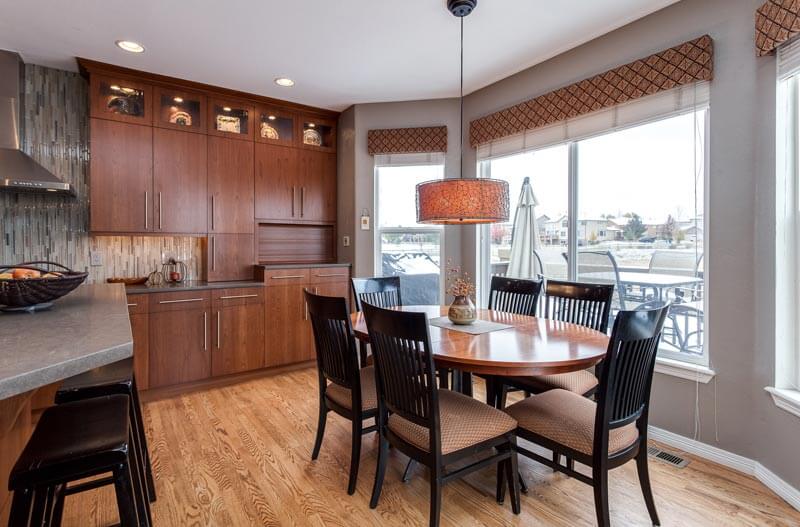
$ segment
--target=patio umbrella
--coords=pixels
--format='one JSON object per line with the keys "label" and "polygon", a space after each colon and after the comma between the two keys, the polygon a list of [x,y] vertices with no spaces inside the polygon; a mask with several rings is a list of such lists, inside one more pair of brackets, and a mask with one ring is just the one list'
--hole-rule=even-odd
{"label": "patio umbrella", "polygon": [[506,275],[510,277],[521,278],[533,278],[543,270],[537,268],[537,263],[533,251],[539,249],[539,239],[535,213],[535,206],[539,204],[534,194],[528,176],[523,183],[514,218],[509,264]]}

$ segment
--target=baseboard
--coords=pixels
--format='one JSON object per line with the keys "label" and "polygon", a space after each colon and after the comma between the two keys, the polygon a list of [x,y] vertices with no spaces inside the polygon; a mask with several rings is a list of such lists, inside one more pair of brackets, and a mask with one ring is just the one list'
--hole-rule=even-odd
{"label": "baseboard", "polygon": [[754,477],[783,499],[794,508],[800,511],[800,491],[758,462],[740,455],[656,427],[650,426],[648,430],[649,438],[675,448],[730,468]]}

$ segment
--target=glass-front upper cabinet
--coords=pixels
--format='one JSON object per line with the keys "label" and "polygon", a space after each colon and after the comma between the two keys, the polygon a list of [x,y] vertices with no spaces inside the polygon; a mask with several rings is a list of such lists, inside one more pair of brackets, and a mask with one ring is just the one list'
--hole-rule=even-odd
{"label": "glass-front upper cabinet", "polygon": [[255,138],[257,142],[274,143],[288,145],[294,144],[295,128],[296,119],[294,115],[288,112],[274,107],[260,105],[256,107],[256,123]]}
{"label": "glass-front upper cabinet", "polygon": [[252,140],[254,135],[253,117],[255,113],[254,107],[241,101],[221,99],[209,99],[209,113],[208,132],[209,134],[246,140]]}
{"label": "glass-front upper cabinet", "polygon": [[336,145],[336,129],[335,122],[332,120],[310,116],[301,116],[300,122],[301,124],[299,135],[303,146],[314,149],[318,149],[326,151],[335,151]]}
{"label": "glass-front upper cabinet", "polygon": [[154,125],[158,127],[175,129],[200,133],[206,133],[206,97],[201,94],[163,87],[154,87],[154,99],[156,103],[156,111],[154,117]]}
{"label": "glass-front upper cabinet", "polygon": [[141,124],[151,124],[152,92],[152,87],[146,84],[121,78],[114,78],[101,75],[92,75],[90,82],[91,95],[90,114],[94,117]]}

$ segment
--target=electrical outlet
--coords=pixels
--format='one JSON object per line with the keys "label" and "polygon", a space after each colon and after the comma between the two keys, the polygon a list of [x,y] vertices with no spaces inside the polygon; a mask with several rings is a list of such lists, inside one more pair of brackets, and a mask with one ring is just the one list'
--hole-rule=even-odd
{"label": "electrical outlet", "polygon": [[350,237],[346,235],[344,235],[342,240],[343,242],[343,246],[345,247],[349,247],[350,245]]}
{"label": "electrical outlet", "polygon": [[102,253],[98,251],[91,251],[90,254],[90,265],[96,267],[101,266],[103,265],[102,258]]}

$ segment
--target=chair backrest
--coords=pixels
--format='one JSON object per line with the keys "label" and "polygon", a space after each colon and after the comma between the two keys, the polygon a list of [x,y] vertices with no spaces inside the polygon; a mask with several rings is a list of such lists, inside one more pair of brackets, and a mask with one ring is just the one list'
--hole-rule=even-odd
{"label": "chair backrest", "polygon": [[304,293],[313,332],[320,382],[324,383],[326,379],[351,390],[354,404],[353,408],[361,408],[355,405],[356,401],[360,406],[361,398],[361,389],[357,347],[345,299],[340,297],[330,297],[313,294],[306,290]]}
{"label": "chair backrest", "polygon": [[402,304],[400,289],[400,276],[390,276],[388,277],[352,278],[352,284],[357,312],[362,310],[362,301],[383,308],[401,306]]}
{"label": "chair backrest", "polygon": [[697,274],[698,260],[695,251],[663,250],[655,250],[650,259],[648,271],[651,273],[658,273],[688,276],[694,276]]}
{"label": "chair backrest", "polygon": [[542,286],[542,280],[530,280],[493,276],[491,280],[488,304],[488,309],[522,315],[535,316],[539,297]]}
{"label": "chair backrest", "polygon": [[375,360],[377,390],[382,413],[387,411],[430,430],[431,452],[439,452],[439,421],[437,389],[427,316],[423,313],[407,312],[384,309],[365,303],[363,308]]}
{"label": "chair backrest", "polygon": [[[616,286],[617,299],[617,307],[622,310],[626,309],[625,300],[625,291],[621,286],[618,266],[616,260],[610,251],[595,251],[587,250],[578,252],[577,273],[577,279],[582,282],[587,283],[595,283],[612,284]],[[562,253],[563,257],[568,261],[568,257],[567,253]]]}
{"label": "chair backrest", "polygon": [[546,285],[544,317],[550,319],[582,325],[604,333],[608,330],[609,317],[615,286],[610,284],[597,284],[549,280]]}
{"label": "chair backrest", "polygon": [[651,387],[658,346],[665,319],[670,307],[666,302],[660,307],[648,310],[621,311],[617,314],[601,374],[597,395],[597,411],[595,421],[594,451],[600,455],[608,451],[608,431],[642,419],[638,424],[640,435],[646,434],[646,429]]}

